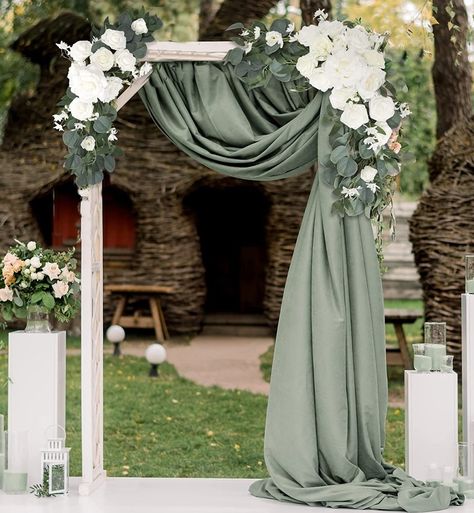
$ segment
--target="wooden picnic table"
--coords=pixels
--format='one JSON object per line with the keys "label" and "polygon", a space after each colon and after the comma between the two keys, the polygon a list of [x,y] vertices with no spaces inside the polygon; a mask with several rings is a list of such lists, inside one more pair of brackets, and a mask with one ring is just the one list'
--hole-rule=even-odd
{"label": "wooden picnic table", "polygon": [[412,369],[412,362],[404,330],[404,325],[409,324],[413,324],[419,319],[423,317],[423,312],[418,310],[398,309],[385,309],[385,324],[393,324],[398,343],[398,345],[393,345],[387,344],[386,347],[387,365],[398,366],[403,366],[405,370]]}
{"label": "wooden picnic table", "polygon": [[[125,328],[148,329],[153,327],[158,341],[162,342],[168,339],[169,335],[161,305],[161,296],[173,293],[175,288],[171,287],[158,285],[116,284],[115,284],[111,284],[104,287],[104,291],[118,296],[118,302],[113,317],[112,324],[117,324]],[[148,300],[150,315],[145,315],[141,312],[137,311],[132,315],[124,313],[130,298],[144,297]]]}

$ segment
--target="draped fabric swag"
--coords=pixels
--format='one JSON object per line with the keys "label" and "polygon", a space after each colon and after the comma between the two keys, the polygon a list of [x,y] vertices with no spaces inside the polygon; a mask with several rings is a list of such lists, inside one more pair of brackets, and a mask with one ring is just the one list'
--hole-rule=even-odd
{"label": "draped fabric swag", "polygon": [[314,505],[366,509],[403,510],[414,512],[441,510],[464,501],[446,486],[430,487],[414,480],[401,471],[384,463],[382,456],[387,399],[383,300],[379,270],[370,221],[364,216],[342,218],[331,213],[332,188],[321,179],[325,167],[331,165],[329,136],[332,126],[327,94],[315,91],[300,93],[292,92],[289,86],[273,81],[267,87],[250,91],[222,64],[184,62],[156,65],[150,81],[139,93],[155,123],[180,149],[205,166],[230,176],[250,180],[277,180],[296,175],[318,162],[318,172],[310,195],[287,279],[276,340],[265,435],[265,459],[271,478],[253,483],[250,490],[254,496]]}

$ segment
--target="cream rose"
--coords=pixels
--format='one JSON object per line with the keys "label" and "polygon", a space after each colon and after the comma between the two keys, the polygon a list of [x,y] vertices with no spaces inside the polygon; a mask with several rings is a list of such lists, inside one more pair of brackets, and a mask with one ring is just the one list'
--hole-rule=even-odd
{"label": "cream rose", "polygon": [[136,35],[146,34],[148,32],[148,28],[146,23],[144,19],[143,18],[139,18],[139,19],[134,20],[131,25],[131,29],[135,32]]}
{"label": "cream rose", "polygon": [[81,66],[71,67],[72,70],[69,77],[69,83],[71,90],[81,101],[85,102],[96,103],[101,93],[107,86],[107,80],[102,70],[93,64],[86,66]]}
{"label": "cream rose", "polygon": [[363,55],[368,65],[374,67],[383,69],[385,66],[385,61],[383,53],[379,52],[376,50],[369,50],[363,53]]}
{"label": "cream rose", "polygon": [[61,271],[57,263],[55,263],[47,262],[44,266],[42,270],[43,274],[47,276],[52,280],[58,279],[61,273]]}
{"label": "cream rose", "polygon": [[12,301],[13,299],[13,291],[9,288],[7,287],[3,287],[5,288],[0,289],[0,301],[5,302]]}
{"label": "cream rose", "polygon": [[357,86],[358,92],[361,97],[365,100],[371,99],[385,82],[386,74],[382,69],[372,67],[368,67],[368,72],[363,75],[360,81]]}
{"label": "cream rose", "polygon": [[72,59],[77,62],[82,62],[86,60],[91,54],[92,43],[90,41],[82,40],[83,41],[78,41],[72,45],[69,52]]}
{"label": "cream rose", "polygon": [[342,88],[340,89],[333,89],[329,97],[330,102],[334,109],[344,110],[345,107],[348,101],[356,95],[355,89],[347,88]]}
{"label": "cream rose", "polygon": [[301,30],[296,34],[296,38],[298,42],[304,46],[309,47],[316,38],[321,35],[321,31],[317,25],[309,25],[301,28]]}
{"label": "cream rose", "polygon": [[54,297],[59,299],[61,298],[68,293],[69,289],[69,285],[66,282],[62,281],[57,281],[52,287],[54,293]]}
{"label": "cream rose", "polygon": [[276,31],[270,31],[266,33],[265,38],[266,44],[271,47],[277,45],[281,48],[282,48],[284,43],[283,40],[281,33]]}
{"label": "cream rose", "polygon": [[380,95],[377,95],[372,98],[369,103],[369,111],[370,117],[376,121],[384,122],[392,117],[395,113],[395,105],[393,99],[389,97],[385,97]]}
{"label": "cream rose", "polygon": [[317,56],[316,56],[310,52],[309,53],[298,58],[296,65],[296,68],[300,73],[303,77],[309,78],[318,66],[319,62]]}
{"label": "cream rose", "polygon": [[361,171],[361,178],[363,181],[368,183],[373,181],[378,172],[376,168],[366,165]]}
{"label": "cream rose", "polygon": [[367,110],[364,104],[357,104],[350,102],[346,104],[340,119],[342,123],[351,128],[355,130],[369,121]]}
{"label": "cream rose", "polygon": [[310,84],[317,89],[323,92],[327,91],[330,88],[334,85],[325,67],[325,62],[322,66],[314,70],[309,79]]}
{"label": "cream rose", "polygon": [[81,146],[84,150],[89,151],[93,151],[95,148],[95,141],[94,137],[90,136],[86,136],[81,143]]}
{"label": "cream rose", "polygon": [[107,86],[102,92],[99,97],[100,100],[105,103],[109,103],[118,97],[119,93],[122,88],[123,84],[122,80],[118,77],[107,77]]}
{"label": "cream rose", "polygon": [[27,244],[27,249],[30,251],[34,251],[36,249],[37,245],[35,241],[29,241]]}
{"label": "cream rose", "polygon": [[346,40],[349,48],[358,52],[361,53],[369,49],[372,45],[367,32],[364,27],[359,25],[353,28],[348,28],[345,34]]}
{"label": "cream rose", "polygon": [[87,121],[93,116],[94,110],[93,104],[89,102],[85,102],[80,100],[79,98],[76,98],[70,103],[69,108],[72,116],[76,119],[80,121]]}
{"label": "cream rose", "polygon": [[15,255],[9,252],[8,252],[3,259],[3,263],[6,265],[10,265],[12,266],[16,264],[20,259]]}
{"label": "cream rose", "polygon": [[95,52],[90,56],[91,63],[95,65],[100,69],[105,72],[110,70],[113,66],[115,61],[114,60],[114,56],[112,52],[108,49],[104,47],[101,47]]}
{"label": "cream rose", "polygon": [[313,39],[310,45],[310,52],[317,56],[319,60],[325,60],[330,53],[333,47],[333,43],[332,42],[327,35],[321,34],[317,34]]}
{"label": "cream rose", "polygon": [[31,266],[33,269],[37,269],[37,268],[41,267],[41,262],[39,257],[35,256],[31,258],[30,262]]}
{"label": "cream rose", "polygon": [[136,59],[130,51],[125,49],[118,51],[115,55],[115,62],[118,67],[124,72],[130,72],[135,70],[136,63]]}
{"label": "cream rose", "polygon": [[120,50],[126,48],[126,37],[124,32],[116,30],[111,29],[107,29],[101,37],[101,41],[114,50]]}

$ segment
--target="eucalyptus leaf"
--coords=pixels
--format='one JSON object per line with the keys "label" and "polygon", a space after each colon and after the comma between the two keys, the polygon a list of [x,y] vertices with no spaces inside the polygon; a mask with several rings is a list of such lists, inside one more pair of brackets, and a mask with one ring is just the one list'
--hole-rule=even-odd
{"label": "eucalyptus leaf", "polygon": [[283,35],[287,35],[287,29],[290,23],[287,19],[276,19],[272,24],[270,28],[270,31],[276,31]]}
{"label": "eucalyptus leaf", "polygon": [[241,62],[243,58],[245,53],[243,49],[241,48],[234,48],[228,52],[225,59],[225,62],[231,62],[229,63],[235,66]]}
{"label": "eucalyptus leaf", "polygon": [[241,30],[245,28],[245,26],[240,21],[229,26],[226,30],[226,31],[230,31],[234,30],[241,29]]}
{"label": "eucalyptus leaf", "polygon": [[101,116],[94,122],[93,126],[94,130],[100,134],[106,133],[111,129],[112,125],[112,120],[108,117],[104,116]]}
{"label": "eucalyptus leaf", "polygon": [[342,176],[350,176],[354,175],[357,171],[357,164],[355,160],[350,157],[342,157],[337,163],[337,172]]}
{"label": "eucalyptus leaf", "polygon": [[349,157],[348,150],[346,146],[340,146],[335,147],[330,155],[330,161],[335,164],[344,157]]}
{"label": "eucalyptus leaf", "polygon": [[113,156],[109,155],[106,155],[104,159],[104,166],[107,172],[113,172],[115,168],[115,159]]}
{"label": "eucalyptus leaf", "polygon": [[250,64],[246,61],[243,61],[236,65],[234,71],[236,76],[240,78],[243,77],[249,72],[250,68]]}

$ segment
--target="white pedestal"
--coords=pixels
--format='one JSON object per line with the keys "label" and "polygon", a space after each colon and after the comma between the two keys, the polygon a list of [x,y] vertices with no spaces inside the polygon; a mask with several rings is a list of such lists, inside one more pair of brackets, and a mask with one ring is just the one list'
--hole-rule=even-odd
{"label": "white pedestal", "polygon": [[416,479],[424,481],[429,478],[428,469],[431,464],[435,464],[442,469],[447,466],[453,467],[455,472],[457,468],[458,413],[457,374],[436,372],[424,373],[413,371],[405,371],[405,402],[406,408],[405,431],[405,460],[407,473]]}
{"label": "white pedestal", "polygon": [[[463,441],[469,444],[470,448],[474,442],[474,294],[468,294],[464,293],[462,297],[462,367],[463,371],[462,376],[462,391],[463,413]],[[468,475],[474,474],[474,455],[472,449],[468,456]]]}
{"label": "white pedestal", "polygon": [[29,465],[28,472],[28,485],[36,484],[41,482],[40,450],[46,446],[46,436],[57,436],[56,432],[52,429],[46,432],[49,427],[61,426],[65,428],[66,332],[40,333],[26,333],[22,331],[17,331],[9,334],[8,359],[9,382],[8,389],[8,430],[14,431],[18,430],[22,431],[27,430],[29,443],[28,452]]}

